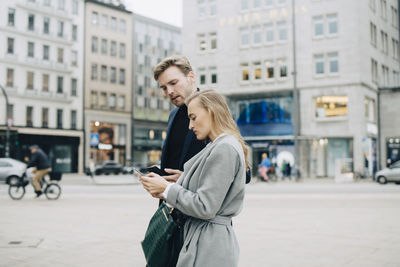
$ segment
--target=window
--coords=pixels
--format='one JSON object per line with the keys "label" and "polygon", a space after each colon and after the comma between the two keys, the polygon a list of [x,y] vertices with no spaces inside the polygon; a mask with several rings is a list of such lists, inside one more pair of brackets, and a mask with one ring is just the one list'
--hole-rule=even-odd
{"label": "window", "polygon": [[13,87],[14,85],[14,69],[11,69],[7,68],[7,81],[6,86],[9,87]]}
{"label": "window", "polygon": [[206,75],[205,71],[206,72],[205,68],[200,68],[199,71],[200,83],[201,85],[205,85],[207,83],[206,79]]}
{"label": "window", "polygon": [[71,110],[71,129],[76,129],[77,127],[77,111],[75,110]]}
{"label": "window", "polygon": [[325,73],[324,66],[324,55],[320,54],[318,55],[314,55],[315,72],[315,74],[320,75]]}
{"label": "window", "polygon": [[125,45],[124,43],[120,43],[119,52],[119,57],[121,58],[125,58],[126,54],[126,50]]}
{"label": "window", "polygon": [[375,106],[375,99],[365,98],[365,118],[368,120],[366,121],[375,122],[375,113],[376,115]]}
{"label": "window", "polygon": [[108,16],[104,14],[102,16],[102,24],[103,28],[107,29],[108,25]]}
{"label": "window", "polygon": [[76,51],[72,51],[71,54],[71,64],[72,66],[76,66],[79,64],[77,63],[78,57],[78,52]]}
{"label": "window", "polygon": [[49,34],[50,30],[49,32],[50,26],[50,19],[46,17],[44,17],[43,20],[43,33],[45,34]]}
{"label": "window", "polygon": [[333,53],[328,53],[329,68],[329,72],[332,73],[338,73],[339,71],[338,54],[339,53],[335,52]]}
{"label": "window", "polygon": [[382,66],[382,79],[381,83],[382,85],[387,86],[389,85],[389,68],[387,66],[383,65]]}
{"label": "window", "polygon": [[197,1],[198,5],[198,10],[199,16],[197,17],[201,18],[204,18],[206,15],[206,9],[205,0],[199,0]]}
{"label": "window", "polygon": [[71,96],[77,96],[77,80],[76,78],[72,78],[71,81]]}
{"label": "window", "polygon": [[205,51],[207,48],[207,44],[205,34],[200,34],[198,35],[199,51]]}
{"label": "window", "polygon": [[44,92],[48,92],[49,90],[49,75],[47,74],[43,74],[42,77],[42,91]]}
{"label": "window", "polygon": [[33,107],[31,106],[27,106],[26,109],[26,126],[28,127],[32,127],[33,125]]}
{"label": "window", "polygon": [[277,26],[278,28],[278,35],[279,41],[286,41],[288,38],[287,27],[287,23],[285,22],[278,22]]}
{"label": "window", "polygon": [[33,89],[34,83],[34,73],[32,72],[27,72],[27,89]]}
{"label": "window", "polygon": [[62,129],[63,127],[63,110],[61,109],[57,109],[57,127],[58,129]]}
{"label": "window", "polygon": [[331,35],[337,34],[338,32],[338,23],[337,14],[330,14],[328,15],[327,16],[328,30],[328,34]]}
{"label": "window", "polygon": [[72,41],[77,41],[77,25],[72,25]]}
{"label": "window", "polygon": [[44,5],[48,7],[52,6],[51,5],[51,0],[44,0]]}
{"label": "window", "polygon": [[262,42],[262,36],[261,27],[259,26],[255,26],[252,28],[253,38],[253,44],[256,45],[260,45]]}
{"label": "window", "polygon": [[33,14],[29,14],[28,17],[28,30],[30,31],[34,31],[34,24],[35,16]]}
{"label": "window", "polygon": [[48,123],[49,113],[49,109],[47,108],[42,108],[42,128],[48,128]]}
{"label": "window", "polygon": [[242,63],[241,66],[241,73],[242,71],[241,80],[244,81],[249,81],[249,68],[248,63]]}
{"label": "window", "polygon": [[14,119],[14,106],[13,104],[9,104],[7,107],[7,110],[8,118]]}
{"label": "window", "polygon": [[111,41],[111,50],[110,52],[111,56],[116,57],[117,55],[117,46],[115,41]]}
{"label": "window", "polygon": [[213,50],[217,49],[217,34],[215,33],[210,33],[210,49]]}
{"label": "window", "polygon": [[375,12],[376,8],[376,0],[369,0],[369,6],[372,11]]}
{"label": "window", "polygon": [[278,59],[277,61],[279,69],[279,72],[280,78],[287,78],[287,68],[286,59]]}
{"label": "window", "polygon": [[210,2],[209,4],[210,14],[211,18],[213,16],[216,16],[217,10],[216,0],[211,0],[208,2]]}
{"label": "window", "polygon": [[101,42],[101,52],[103,55],[107,55],[107,49],[108,51],[107,45],[108,47],[107,42],[107,40],[106,39],[102,39]]}
{"label": "window", "polygon": [[118,108],[121,109],[125,109],[125,96],[122,95],[118,97]]}
{"label": "window", "polygon": [[253,72],[254,74],[253,79],[256,80],[261,80],[262,77],[261,62],[254,62],[253,65]]}
{"label": "window", "polygon": [[388,54],[388,37],[387,33],[386,33],[383,31],[381,31],[381,37],[382,51],[384,54]]}
{"label": "window", "polygon": [[49,46],[47,45],[43,45],[43,60],[49,60]]}
{"label": "window", "polygon": [[370,37],[371,43],[375,48],[377,44],[377,29],[375,24],[371,22],[370,23]]}
{"label": "window", "polygon": [[62,76],[58,76],[57,79],[57,93],[63,93],[63,78]]}
{"label": "window", "polygon": [[78,0],[72,0],[72,12],[74,15],[78,15],[78,9],[79,11],[78,6]]}
{"label": "window", "polygon": [[323,36],[324,34],[324,23],[323,16],[315,16],[317,17],[313,17],[314,32],[314,36],[316,37]]}
{"label": "window", "polygon": [[387,16],[387,1],[385,0],[380,0],[380,7],[381,13],[381,17],[386,20]]}
{"label": "window", "polygon": [[96,91],[91,91],[90,104],[91,102],[91,108],[97,108],[98,104],[98,95]]}
{"label": "window", "polygon": [[15,26],[15,9],[11,8],[9,8],[8,11],[8,26]]}
{"label": "window", "polygon": [[103,92],[100,95],[99,103],[99,107],[103,109],[107,107],[107,94]]}
{"label": "window", "polygon": [[285,5],[286,4],[286,0],[278,0],[278,5]]}
{"label": "window", "polygon": [[253,0],[253,7],[254,9],[262,7],[261,6],[261,0]]}
{"label": "window", "polygon": [[372,82],[377,83],[378,79],[378,65],[376,60],[372,59],[371,60],[371,74]]}
{"label": "window", "polygon": [[64,49],[62,48],[58,48],[57,51],[57,62],[59,63],[63,63],[64,61],[63,62],[64,54]]}
{"label": "window", "polygon": [[34,43],[32,42],[28,42],[28,52],[27,56],[33,58],[34,56]]}
{"label": "window", "polygon": [[97,53],[98,51],[98,38],[93,36],[92,35],[91,49],[92,53]]}
{"label": "window", "polygon": [[111,21],[110,26],[111,30],[116,31],[117,29],[117,18],[113,17],[111,17]]}
{"label": "window", "polygon": [[217,82],[217,73],[211,73],[211,84],[217,84],[218,80]]}
{"label": "window", "polygon": [[98,13],[96,12],[92,12],[91,21],[91,22],[93,26],[97,26],[98,24]]}
{"label": "window", "polygon": [[244,11],[249,9],[249,5],[248,0],[241,0],[241,10],[243,10]]}
{"label": "window", "polygon": [[267,60],[265,61],[266,75],[266,79],[269,80],[274,78],[274,64],[273,60]]}
{"label": "window", "polygon": [[57,36],[59,37],[63,37],[64,31],[64,22],[60,21],[58,21],[57,26]]}
{"label": "window", "polygon": [[116,83],[116,69],[115,67],[111,67],[110,76],[110,82],[112,83]]}
{"label": "window", "polygon": [[126,21],[122,19],[120,21],[120,32],[125,33],[126,31]]}
{"label": "window", "polygon": [[400,79],[399,72],[394,70],[393,71],[393,83],[395,86],[400,84]]}
{"label": "window", "polygon": [[274,3],[274,0],[265,0],[265,5],[268,9],[269,8],[273,7]]}
{"label": "window", "polygon": [[396,39],[392,38],[392,46],[393,54],[393,58],[397,60],[399,59],[399,55],[398,51],[399,43]]}
{"label": "window", "polygon": [[316,111],[315,116],[318,118],[325,118],[334,117],[347,116],[348,108],[347,109],[348,101],[348,97],[346,96],[321,96],[315,98],[315,109]]}
{"label": "window", "polygon": [[268,24],[264,26],[265,36],[265,40],[267,44],[270,43],[274,42],[274,27],[272,23],[270,24]]}
{"label": "window", "polygon": [[250,40],[249,31],[247,28],[244,28],[240,30],[240,34],[241,46],[243,46],[244,47],[249,45],[250,44]]}
{"label": "window", "polygon": [[14,38],[7,38],[7,53],[10,54],[14,54]]}
{"label": "window", "polygon": [[58,9],[60,10],[64,10],[65,6],[65,0],[58,0]]}
{"label": "window", "polygon": [[393,27],[398,28],[398,20],[399,20],[398,16],[398,12],[396,8],[392,6],[391,7],[391,11],[392,25]]}
{"label": "window", "polygon": [[98,75],[97,64],[93,63],[92,62],[91,69],[91,80],[97,80]]}
{"label": "window", "polygon": [[115,94],[111,94],[109,100],[109,105],[110,109],[115,109],[116,107],[116,96]]}
{"label": "window", "polygon": [[122,85],[126,84],[125,83],[125,69],[120,69],[119,74],[119,83]]}
{"label": "window", "polygon": [[107,81],[107,75],[108,77],[107,70],[107,66],[103,65],[101,67],[101,80],[105,82]]}

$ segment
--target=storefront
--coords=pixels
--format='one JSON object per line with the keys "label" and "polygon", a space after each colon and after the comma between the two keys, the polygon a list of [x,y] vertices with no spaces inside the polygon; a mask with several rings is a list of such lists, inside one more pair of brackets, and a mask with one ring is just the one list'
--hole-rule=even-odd
{"label": "storefront", "polygon": [[133,140],[134,148],[134,154],[133,159],[135,164],[146,165],[151,165],[160,164],[162,149],[163,142],[166,137],[166,130],[158,129],[153,129],[146,127],[142,127],[136,126],[138,127],[134,127],[134,142]]}
{"label": "storefront", "polygon": [[386,160],[386,168],[395,162],[400,160],[400,136],[396,136],[398,137],[394,137],[388,138],[386,140],[386,149],[387,153]]}

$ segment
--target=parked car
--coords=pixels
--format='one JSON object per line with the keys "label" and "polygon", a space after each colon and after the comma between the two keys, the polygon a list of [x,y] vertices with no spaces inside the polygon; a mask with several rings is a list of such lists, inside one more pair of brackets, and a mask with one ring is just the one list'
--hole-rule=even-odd
{"label": "parked car", "polygon": [[400,161],[396,161],[398,162],[393,163],[390,167],[383,169],[379,171],[375,174],[376,181],[381,184],[385,184],[388,182],[394,182],[398,184],[400,184]]}
{"label": "parked car", "polygon": [[122,173],[125,174],[133,174],[134,172],[134,168],[135,168],[140,171],[144,173],[145,172],[146,172],[147,167],[145,165],[138,163],[134,163],[134,165],[132,166],[127,166],[123,167]]}
{"label": "parked car", "polygon": [[107,175],[112,173],[117,174],[121,173],[122,171],[122,165],[116,162],[112,161],[105,161],[95,167],[95,173],[96,175],[105,174]]}
{"label": "parked car", "polygon": [[27,165],[24,163],[20,161],[10,158],[0,158],[0,181],[3,181],[8,184],[12,184],[17,183],[20,176],[22,176],[25,170]]}

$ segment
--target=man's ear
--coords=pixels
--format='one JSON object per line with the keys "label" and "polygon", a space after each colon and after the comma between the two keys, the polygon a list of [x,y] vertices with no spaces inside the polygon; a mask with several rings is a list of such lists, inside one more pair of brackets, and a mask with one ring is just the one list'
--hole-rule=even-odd
{"label": "man's ear", "polygon": [[195,82],[195,75],[193,71],[190,71],[187,76],[190,80],[193,85]]}

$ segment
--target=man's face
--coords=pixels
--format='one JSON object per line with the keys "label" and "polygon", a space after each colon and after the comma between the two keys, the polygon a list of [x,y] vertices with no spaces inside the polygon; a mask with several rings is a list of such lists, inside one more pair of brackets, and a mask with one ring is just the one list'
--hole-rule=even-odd
{"label": "man's face", "polygon": [[172,66],[167,69],[158,77],[158,81],[162,90],[166,96],[168,96],[170,100],[174,105],[179,107],[183,105],[186,98],[195,90],[194,81],[194,73],[190,71],[186,77],[179,68],[175,66]]}

